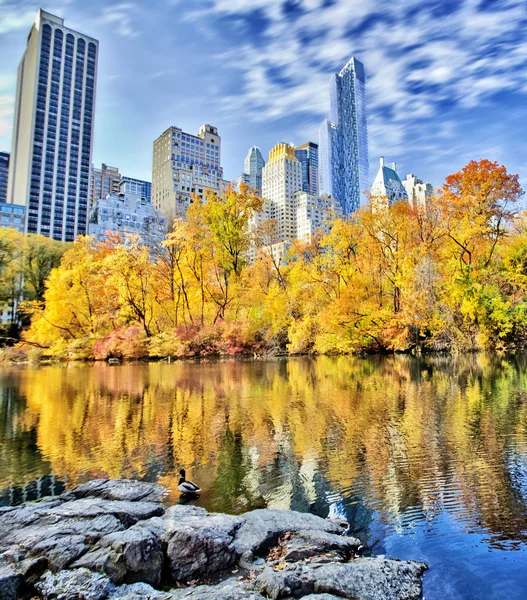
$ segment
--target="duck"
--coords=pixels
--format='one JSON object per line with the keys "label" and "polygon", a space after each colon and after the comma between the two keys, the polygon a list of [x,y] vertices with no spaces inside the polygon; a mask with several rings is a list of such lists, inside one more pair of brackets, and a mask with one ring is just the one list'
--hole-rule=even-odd
{"label": "duck", "polygon": [[185,470],[181,469],[180,472],[181,477],[179,481],[178,488],[179,491],[184,494],[196,494],[201,491],[199,487],[195,484],[185,479]]}

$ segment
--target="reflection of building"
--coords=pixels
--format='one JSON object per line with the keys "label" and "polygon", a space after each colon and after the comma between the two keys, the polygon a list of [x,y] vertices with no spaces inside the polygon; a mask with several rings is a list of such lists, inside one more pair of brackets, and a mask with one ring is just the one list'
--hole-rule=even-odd
{"label": "reflection of building", "polygon": [[223,170],[221,166],[221,140],[216,127],[206,124],[201,126],[198,135],[189,134],[176,127],[170,127],[155,140],[153,149],[152,202],[155,208],[171,219],[184,216],[191,199],[191,193],[204,197],[204,193],[207,188],[221,194],[228,182],[223,181]]}
{"label": "reflection of building", "polygon": [[5,203],[7,200],[8,178],[9,166],[9,162],[10,154],[6,152],[0,152],[0,203]]}
{"label": "reflection of building", "polygon": [[91,172],[90,203],[90,207],[94,205],[95,201],[102,198],[106,198],[107,195],[111,193],[119,193],[121,176],[118,168],[109,166],[103,163],[102,162],[101,169],[92,166]]}
{"label": "reflection of building", "polygon": [[88,210],[90,169],[91,163],[98,48],[98,41],[64,26],[63,19],[39,9],[35,23],[30,31],[25,52],[19,67],[14,118],[13,139],[7,202],[26,206],[27,232],[41,234],[58,240],[73,241],[77,235],[86,233]]}
{"label": "reflection of building", "polygon": [[244,182],[260,194],[262,191],[262,172],[265,162],[259,148],[254,145],[249,151],[245,159],[244,166],[244,173],[241,174],[238,179],[239,182]]}
{"label": "reflection of building", "polygon": [[25,231],[25,207],[18,205],[2,202],[0,202],[0,226],[2,227],[13,228],[22,233]]}
{"label": "reflection of building", "polygon": [[371,193],[372,201],[379,199],[386,202],[390,205],[400,200],[408,200],[408,196],[404,187],[396,171],[396,163],[392,163],[391,167],[387,167],[384,162],[384,157],[380,157],[380,167],[376,177],[371,187]]}
{"label": "reflection of building", "polygon": [[319,192],[318,177],[318,145],[312,142],[308,142],[295,148],[295,156],[300,161],[302,168],[302,190],[311,194],[314,196],[318,196]]}
{"label": "reflection of building", "polygon": [[[98,241],[108,239],[110,234],[121,234],[125,236],[129,234],[139,234],[143,243],[151,246],[160,244],[166,235],[168,220],[155,210],[145,197],[120,192],[109,194],[106,198],[97,200],[91,210],[88,233]],[[120,189],[125,189],[124,181]]]}
{"label": "reflection of building", "polygon": [[139,196],[144,196],[147,200],[149,204],[151,201],[151,190],[152,186],[151,182],[137,179],[125,176],[122,176],[121,183],[124,182],[125,184],[124,190],[121,190],[126,194],[133,194]]}
{"label": "reflection of building", "polygon": [[365,86],[365,74],[363,64],[355,58],[351,58],[340,73],[332,76],[330,94],[330,119],[323,122],[320,128],[319,149],[319,163],[320,191],[334,197],[342,207],[345,215],[349,215],[357,210],[366,201],[364,194],[368,187],[369,170]]}
{"label": "reflection of building", "polygon": [[332,221],[338,218],[342,218],[342,210],[339,204],[330,196],[317,197],[304,191],[295,192],[296,212],[296,238],[305,241],[310,241],[318,230],[325,234],[329,233],[331,229]]}
{"label": "reflection of building", "polygon": [[422,209],[426,208],[428,198],[433,194],[433,186],[429,183],[425,183],[412,174],[408,174],[402,182],[402,184],[407,192],[409,204],[414,208]]}

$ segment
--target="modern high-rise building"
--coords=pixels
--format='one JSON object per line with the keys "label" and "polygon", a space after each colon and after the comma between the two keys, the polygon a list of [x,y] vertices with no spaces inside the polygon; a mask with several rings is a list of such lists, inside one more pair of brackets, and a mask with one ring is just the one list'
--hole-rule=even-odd
{"label": "modern high-rise building", "polygon": [[29,34],[27,46],[18,70],[12,149],[9,180],[8,202],[26,206],[26,232],[37,233],[59,240],[72,241],[77,235],[86,233],[88,210],[98,52],[98,40],[65,27],[63,19],[39,9],[34,25]]}
{"label": "modern high-rise building", "polygon": [[424,210],[426,207],[428,200],[433,193],[433,186],[429,183],[425,183],[412,174],[408,174],[402,182],[408,196],[408,201],[413,208]]}
{"label": "modern high-rise building", "polygon": [[265,165],[265,161],[259,148],[253,145],[249,150],[244,163],[244,172],[238,177],[238,182],[244,182],[259,193],[262,191],[262,170]]}
{"label": "modern high-rise building", "polygon": [[302,165],[302,190],[314,196],[318,196],[319,192],[318,173],[318,145],[312,142],[308,142],[295,148],[295,155]]}
{"label": "modern high-rise building", "polygon": [[363,63],[352,57],[339,74],[334,74],[331,79],[330,98],[330,119],[323,121],[319,133],[319,186],[321,192],[334,197],[341,205],[346,216],[351,214],[367,201],[364,192],[368,190],[369,184],[368,143],[367,129],[365,75]]}
{"label": "modern high-rise building", "polygon": [[[152,186],[151,182],[137,179],[126,176],[123,176],[121,180],[121,191],[127,194],[134,194],[140,197],[144,197],[148,203],[151,203],[151,190]],[[122,186],[123,181],[125,185],[124,190]]]}
{"label": "modern high-rise building", "polygon": [[7,199],[8,182],[9,164],[10,154],[6,152],[0,152],[0,203],[5,203]]}
{"label": "modern high-rise building", "polygon": [[400,200],[408,200],[408,195],[396,171],[396,162],[392,163],[391,167],[385,166],[384,157],[381,157],[379,170],[375,179],[371,187],[371,199],[372,207],[377,206],[381,203],[390,205]]}
{"label": "modern high-rise building", "polygon": [[206,124],[201,126],[198,135],[189,134],[174,126],[170,127],[154,141],[153,154],[152,187],[152,202],[154,207],[170,219],[185,216],[192,194],[197,194],[204,198],[204,193],[207,188],[221,194],[228,184],[223,178],[223,170],[221,166],[221,140],[216,127]]}
{"label": "modern high-rise building", "polygon": [[95,168],[93,165],[91,171],[90,194],[90,208],[94,205],[96,200],[104,198],[111,193],[119,193],[120,187],[121,176],[118,168],[109,166],[103,163],[102,162],[101,168]]}

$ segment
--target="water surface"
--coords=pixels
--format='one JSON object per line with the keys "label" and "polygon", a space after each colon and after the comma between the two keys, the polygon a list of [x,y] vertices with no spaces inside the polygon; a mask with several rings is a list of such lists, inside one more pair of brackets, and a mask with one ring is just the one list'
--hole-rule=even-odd
{"label": "water surface", "polygon": [[84,365],[3,368],[0,372],[0,499],[8,504],[59,492],[93,477],[130,477],[160,482],[172,490],[170,501],[179,502],[177,483],[181,467],[204,491],[197,502],[210,510],[238,513],[258,507],[286,508],[348,518],[354,532],[378,554],[427,561],[431,568],[425,578],[426,599],[527,598],[527,361],[526,357],[477,356],[459,358],[340,358],[135,364],[118,366]]}

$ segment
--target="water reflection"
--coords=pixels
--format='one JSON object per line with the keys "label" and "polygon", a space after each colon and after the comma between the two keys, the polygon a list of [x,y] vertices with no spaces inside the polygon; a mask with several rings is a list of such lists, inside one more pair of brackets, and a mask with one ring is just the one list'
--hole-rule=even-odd
{"label": "water reflection", "polygon": [[436,520],[452,517],[461,529],[482,534],[490,548],[520,549],[527,538],[527,428],[526,359],[492,356],[420,359],[397,357],[362,359],[349,357],[242,362],[108,365],[4,369],[0,381],[0,485],[5,503],[21,497],[12,493],[48,475],[59,479],[69,487],[92,477],[132,477],[159,481],[172,490],[171,500],[176,503],[180,467],[203,489],[198,502],[211,510],[235,512],[267,506],[346,516],[358,533],[372,542],[383,533],[410,534],[419,528],[432,530]]}

